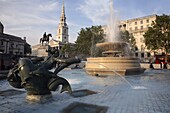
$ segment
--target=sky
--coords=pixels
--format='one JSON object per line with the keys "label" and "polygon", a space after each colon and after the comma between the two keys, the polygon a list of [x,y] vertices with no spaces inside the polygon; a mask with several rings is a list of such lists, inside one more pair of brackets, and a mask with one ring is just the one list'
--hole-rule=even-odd
{"label": "sky", "polygon": [[[53,35],[52,39],[56,39],[57,30],[60,19],[62,6],[62,0],[0,0],[0,21],[4,26],[4,33],[22,37],[26,37],[28,43],[32,46],[38,44],[41,37],[43,36],[44,32],[50,33]],[[64,0],[65,8],[65,12],[67,20],[66,21],[68,25],[69,29],[69,42],[73,43],[76,41],[78,34],[82,28],[90,27],[93,25],[106,25],[109,18],[109,4],[111,0]],[[113,0],[114,14],[121,20],[126,20],[150,15],[154,14],[161,15],[163,14],[170,15],[170,0]]]}

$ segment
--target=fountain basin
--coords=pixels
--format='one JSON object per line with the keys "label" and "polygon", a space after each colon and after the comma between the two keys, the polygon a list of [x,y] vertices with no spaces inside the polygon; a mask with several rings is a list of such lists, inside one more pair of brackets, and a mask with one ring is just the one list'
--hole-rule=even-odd
{"label": "fountain basin", "polygon": [[139,61],[139,59],[138,58],[128,57],[97,57],[93,58],[87,58],[86,66],[85,69],[86,67],[86,72],[90,75],[97,75],[101,76],[102,74],[102,76],[109,75],[121,75],[125,76],[126,75],[135,75],[143,73],[146,70],[143,68],[141,68]]}
{"label": "fountain basin", "polygon": [[107,56],[111,56],[115,57],[117,53],[118,54],[122,54],[124,56],[129,57],[131,52],[129,46],[129,44],[125,42],[118,41],[116,42],[111,42],[97,43],[96,46],[97,47],[102,49],[104,51],[102,53],[106,55]]}

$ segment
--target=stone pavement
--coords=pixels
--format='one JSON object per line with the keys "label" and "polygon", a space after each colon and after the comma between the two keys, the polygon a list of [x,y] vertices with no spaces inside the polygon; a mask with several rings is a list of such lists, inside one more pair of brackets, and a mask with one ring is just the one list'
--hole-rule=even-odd
{"label": "stone pavement", "polygon": [[[48,102],[44,103],[30,103],[25,100],[26,93],[24,89],[19,90],[11,87],[5,80],[0,81],[0,113],[170,113],[170,70],[146,70],[145,74],[133,76],[127,76],[124,78],[118,76],[100,77],[88,76],[83,69],[78,70],[65,70],[58,74],[67,79],[70,83],[73,89],[73,93],[78,96],[71,96],[66,93],[61,94],[57,92],[53,92],[53,99]],[[93,92],[83,96],[82,90],[89,90],[86,92]],[[81,91],[78,93],[75,91]]]}

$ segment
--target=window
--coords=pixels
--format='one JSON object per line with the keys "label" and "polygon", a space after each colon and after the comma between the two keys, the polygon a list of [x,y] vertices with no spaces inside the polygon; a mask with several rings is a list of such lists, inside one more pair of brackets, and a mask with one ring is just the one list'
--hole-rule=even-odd
{"label": "window", "polygon": [[135,53],[135,56],[138,57],[138,53]]}
{"label": "window", "polygon": [[59,30],[59,35],[60,33],[60,28]]}
{"label": "window", "polygon": [[138,49],[139,48],[135,47],[135,51],[138,51]]}
{"label": "window", "polygon": [[135,27],[135,30],[139,29],[137,28],[139,27]]}
{"label": "window", "polygon": [[1,39],[1,45],[4,45],[3,41]]}
{"label": "window", "polygon": [[143,24],[143,20],[141,20],[140,23]]}
{"label": "window", "polygon": [[144,53],[141,53],[141,57],[144,58]]}
{"label": "window", "polygon": [[135,25],[137,25],[137,22],[135,22]]}
{"label": "window", "polygon": [[149,27],[149,24],[146,26]]}
{"label": "window", "polygon": [[14,44],[12,42],[11,47],[12,48],[14,48]]}
{"label": "window", "polygon": [[146,22],[149,23],[149,19],[147,19]]}
{"label": "window", "polygon": [[143,26],[141,26],[141,30],[143,30]]}
{"label": "window", "polygon": [[150,57],[152,55],[149,53],[147,53],[147,57]]}
{"label": "window", "polygon": [[57,38],[60,39],[60,37]]}

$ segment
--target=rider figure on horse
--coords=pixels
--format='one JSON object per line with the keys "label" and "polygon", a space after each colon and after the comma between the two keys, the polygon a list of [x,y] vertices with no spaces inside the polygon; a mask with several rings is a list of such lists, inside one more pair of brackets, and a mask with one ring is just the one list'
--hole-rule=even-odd
{"label": "rider figure on horse", "polygon": [[45,39],[47,37],[46,32],[43,34],[43,39]]}
{"label": "rider figure on horse", "polygon": [[49,37],[53,37],[52,36],[51,34],[46,34],[46,32],[44,33],[42,38],[40,38],[40,43],[42,43],[42,46],[45,40],[47,44],[48,42],[49,44]]}

